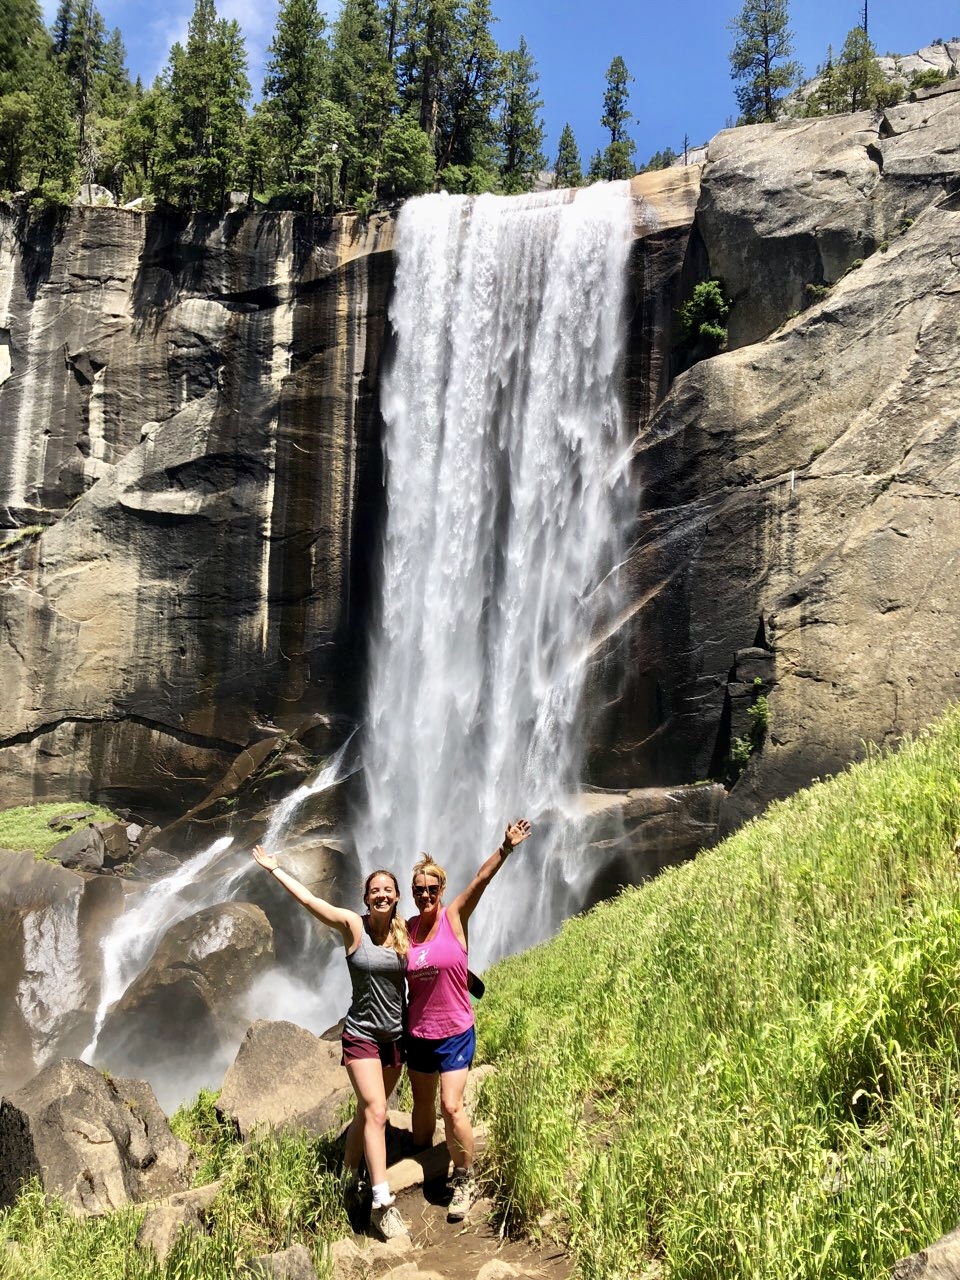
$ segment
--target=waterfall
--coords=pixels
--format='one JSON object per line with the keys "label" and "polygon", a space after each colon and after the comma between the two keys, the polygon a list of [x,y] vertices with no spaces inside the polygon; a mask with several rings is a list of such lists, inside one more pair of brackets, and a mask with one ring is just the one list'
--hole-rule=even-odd
{"label": "waterfall", "polygon": [[617,606],[617,569],[629,500],[624,466],[626,442],[617,388],[633,207],[626,182],[518,198],[427,196],[404,205],[396,229],[397,274],[391,312],[396,354],[382,384],[387,502],[380,613],[372,651],[364,764],[367,801],[355,830],[363,865],[397,867],[402,886],[418,851],[426,850],[447,868],[452,896],[498,843],[506,821],[528,815],[539,827],[487,893],[481,924],[470,941],[475,965],[547,936],[577,901],[583,871],[569,800],[579,781],[586,673],[593,645]]}

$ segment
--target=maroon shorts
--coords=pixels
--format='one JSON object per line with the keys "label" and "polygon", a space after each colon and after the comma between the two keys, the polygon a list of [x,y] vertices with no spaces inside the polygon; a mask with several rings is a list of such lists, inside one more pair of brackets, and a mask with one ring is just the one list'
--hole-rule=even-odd
{"label": "maroon shorts", "polygon": [[400,1068],[403,1064],[404,1058],[402,1040],[399,1038],[393,1041],[383,1042],[352,1035],[345,1032],[341,1035],[342,1051],[341,1066],[354,1061],[379,1058],[383,1068]]}

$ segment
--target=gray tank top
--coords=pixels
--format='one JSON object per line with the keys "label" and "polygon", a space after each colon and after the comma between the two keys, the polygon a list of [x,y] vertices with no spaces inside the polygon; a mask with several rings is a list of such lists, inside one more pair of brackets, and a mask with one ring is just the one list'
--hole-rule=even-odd
{"label": "gray tank top", "polygon": [[402,958],[394,949],[377,945],[372,941],[364,928],[357,949],[346,958],[352,985],[352,1001],[344,1022],[344,1031],[352,1035],[383,1042],[396,1040],[402,1034],[405,965]]}

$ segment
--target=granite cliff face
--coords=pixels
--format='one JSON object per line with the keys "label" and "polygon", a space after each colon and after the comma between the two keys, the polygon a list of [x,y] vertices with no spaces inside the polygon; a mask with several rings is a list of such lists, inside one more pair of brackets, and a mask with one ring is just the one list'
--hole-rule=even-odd
{"label": "granite cliff face", "polygon": [[695,223],[709,266],[733,300],[730,351],[684,372],[636,438],[634,463],[641,510],[629,566],[636,611],[609,645],[619,670],[632,673],[598,733],[601,744],[618,743],[614,761],[604,745],[596,753],[598,774],[621,785],[635,777],[667,782],[720,773],[733,736],[743,735],[742,697],[756,679],[770,702],[768,735],[726,802],[727,824],[862,754],[865,742],[886,743],[920,727],[960,694],[960,609],[960,386],[956,374],[960,311],[960,94],[953,85],[886,113],[760,126],[723,133],[709,145]]}
{"label": "granite cliff face", "polygon": [[354,710],[380,480],[376,392],[390,276],[390,219],[330,222],[277,213],[215,222],[82,208],[56,224],[30,225],[9,216],[0,223],[0,296],[7,353],[0,399],[3,428],[0,522],[17,541],[3,550],[0,743],[0,804],[46,795],[99,793],[115,801],[176,812],[202,795],[240,748],[319,709],[331,715]]}

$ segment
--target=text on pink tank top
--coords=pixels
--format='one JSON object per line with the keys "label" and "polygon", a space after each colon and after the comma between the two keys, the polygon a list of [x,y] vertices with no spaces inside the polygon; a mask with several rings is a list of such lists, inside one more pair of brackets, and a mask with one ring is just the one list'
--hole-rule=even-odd
{"label": "text on pink tank top", "polygon": [[447,918],[446,909],[442,907],[436,936],[431,941],[419,943],[415,941],[422,920],[418,916],[411,929],[406,973],[408,986],[408,1032],[415,1037],[425,1039],[441,1039],[464,1032],[474,1025],[474,1015],[467,988],[467,952],[457,938]]}

